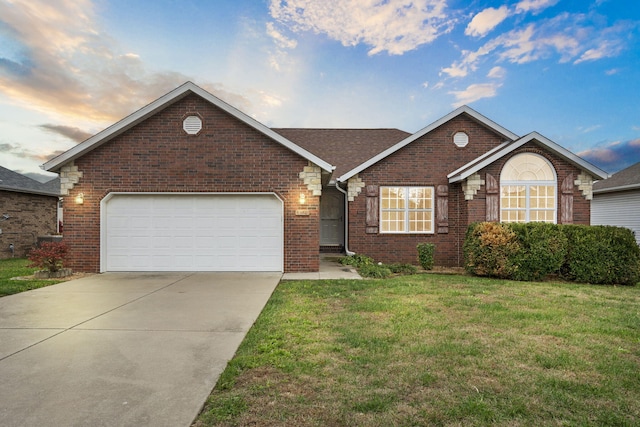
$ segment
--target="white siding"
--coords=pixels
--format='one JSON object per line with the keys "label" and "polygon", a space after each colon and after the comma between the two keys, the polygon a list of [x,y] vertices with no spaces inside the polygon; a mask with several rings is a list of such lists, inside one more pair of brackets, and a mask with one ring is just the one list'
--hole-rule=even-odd
{"label": "white siding", "polygon": [[608,225],[625,227],[631,229],[635,234],[636,240],[640,245],[640,190],[594,194],[591,207],[591,225]]}

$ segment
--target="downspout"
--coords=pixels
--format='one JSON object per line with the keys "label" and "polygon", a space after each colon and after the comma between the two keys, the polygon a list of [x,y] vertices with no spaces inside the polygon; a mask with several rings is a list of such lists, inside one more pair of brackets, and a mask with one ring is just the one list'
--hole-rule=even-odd
{"label": "downspout", "polygon": [[338,181],[336,181],[335,184],[336,189],[341,192],[344,196],[344,204],[345,202],[344,211],[344,247],[346,255],[349,256],[355,255],[355,252],[351,252],[348,248],[348,230],[349,232],[348,225],[349,221],[348,220],[348,213],[349,209],[348,202],[348,196],[347,192],[340,187]]}

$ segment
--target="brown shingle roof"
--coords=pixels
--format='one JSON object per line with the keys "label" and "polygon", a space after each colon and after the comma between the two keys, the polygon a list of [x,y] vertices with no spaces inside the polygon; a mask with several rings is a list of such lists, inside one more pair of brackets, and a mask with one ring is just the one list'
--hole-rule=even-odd
{"label": "brown shingle roof", "polygon": [[628,189],[640,187],[640,162],[635,164],[612,175],[610,178],[596,182],[593,186],[594,192],[603,192]]}
{"label": "brown shingle roof", "polygon": [[333,176],[338,177],[359,165],[411,135],[410,133],[397,129],[331,129],[297,128],[274,128],[272,130],[336,167]]}

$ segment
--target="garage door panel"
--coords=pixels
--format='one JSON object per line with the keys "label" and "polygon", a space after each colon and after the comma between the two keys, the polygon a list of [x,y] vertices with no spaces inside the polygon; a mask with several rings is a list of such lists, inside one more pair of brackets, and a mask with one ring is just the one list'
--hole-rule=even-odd
{"label": "garage door panel", "polygon": [[114,195],[105,204],[103,243],[106,248],[103,252],[103,271],[282,271],[283,259],[283,235],[282,202],[272,195]]}

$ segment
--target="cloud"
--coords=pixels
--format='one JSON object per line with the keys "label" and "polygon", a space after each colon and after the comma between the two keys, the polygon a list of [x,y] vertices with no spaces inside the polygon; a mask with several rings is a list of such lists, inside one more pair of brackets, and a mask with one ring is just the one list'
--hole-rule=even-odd
{"label": "cloud", "polygon": [[83,141],[89,138],[92,134],[84,131],[76,127],[60,125],[48,124],[44,124],[39,126],[41,128],[51,132],[59,134],[78,143]]}
{"label": "cloud", "polygon": [[614,173],[632,165],[640,161],[640,138],[626,141],[615,141],[604,146],[594,147],[576,154],[604,170],[610,173]]}
{"label": "cloud", "polygon": [[294,49],[297,45],[297,41],[292,39],[288,38],[275,28],[274,22],[268,22],[266,25],[267,33],[277,44],[279,46],[283,48],[290,49]]}
{"label": "cloud", "polygon": [[624,49],[626,33],[636,24],[625,22],[618,23],[609,27],[603,27],[599,20],[592,20],[588,15],[563,13],[554,17],[529,24],[525,27],[512,30],[491,39],[475,50],[462,50],[460,59],[454,62],[448,67],[443,68],[441,72],[453,78],[465,77],[478,69],[481,62],[490,61],[494,63],[506,62],[521,64],[556,57],[559,63],[566,63],[572,61],[576,64],[617,55]]}
{"label": "cloud", "polygon": [[483,83],[479,84],[472,84],[462,91],[452,91],[448,93],[451,94],[457,99],[453,106],[455,108],[474,102],[480,99],[494,97],[497,93],[497,89],[502,85],[497,83]]}
{"label": "cloud", "polygon": [[319,34],[323,34],[345,46],[355,46],[361,44],[370,46],[369,55],[374,55],[385,51],[392,55],[399,55],[433,41],[442,34],[447,33],[453,28],[454,20],[445,13],[447,0],[388,0],[384,1],[370,0],[346,0],[338,2],[328,2],[324,0],[270,0],[270,14],[275,20],[295,33],[310,31]]}
{"label": "cloud", "polygon": [[504,5],[499,8],[494,8],[490,7],[481,11],[475,15],[465,30],[466,35],[477,37],[482,37],[492,30],[509,16],[509,12],[508,7]]}
{"label": "cloud", "polygon": [[40,163],[43,163],[54,157],[63,151],[56,151],[52,153],[44,153],[41,151],[34,151],[26,147],[22,144],[0,143],[0,152],[5,155],[11,156],[22,159],[34,160]]}
{"label": "cloud", "polygon": [[50,115],[58,119],[90,121],[108,123],[121,118],[190,79],[181,73],[149,70],[137,54],[128,52],[122,53],[108,34],[102,34],[95,18],[93,0],[31,0],[27,2],[0,2],[0,38],[4,45],[10,46],[7,56],[0,61],[0,93],[18,105]]}
{"label": "cloud", "polygon": [[506,76],[506,69],[502,67],[498,66],[494,66],[489,72],[487,76],[487,77],[491,78],[502,79]]}
{"label": "cloud", "polygon": [[515,8],[517,13],[524,13],[528,12],[537,13],[543,10],[556,4],[560,0],[522,0],[516,4]]}

